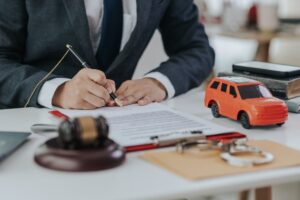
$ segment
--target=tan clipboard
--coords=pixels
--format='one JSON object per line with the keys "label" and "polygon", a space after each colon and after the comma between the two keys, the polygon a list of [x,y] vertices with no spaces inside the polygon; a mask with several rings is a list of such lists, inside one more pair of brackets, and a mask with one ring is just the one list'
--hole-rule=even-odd
{"label": "tan clipboard", "polygon": [[141,155],[141,158],[159,166],[178,175],[187,179],[192,180],[205,179],[238,174],[258,171],[263,170],[268,170],[289,167],[296,166],[300,165],[300,151],[295,150],[293,149],[274,142],[263,140],[265,141],[250,141],[249,144],[259,147],[265,151],[271,152],[275,157],[274,161],[272,163],[258,166],[246,167],[235,167],[228,164],[218,156],[220,152],[218,150],[200,151],[198,149],[194,149],[183,154],[176,153],[175,151],[167,152],[151,152]]}

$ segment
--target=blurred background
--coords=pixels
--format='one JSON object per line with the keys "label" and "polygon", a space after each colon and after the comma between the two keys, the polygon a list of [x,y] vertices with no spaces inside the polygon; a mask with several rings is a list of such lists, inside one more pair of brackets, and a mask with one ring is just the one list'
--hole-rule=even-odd
{"label": "blurred background", "polygon": [[[214,74],[223,71],[231,71],[232,64],[237,62],[255,60],[300,66],[300,56],[298,52],[300,49],[300,0],[194,0],[200,12],[199,21],[204,24],[211,43],[216,52],[216,60]],[[156,67],[163,61],[168,59],[164,51],[159,32],[156,32],[142,58],[135,73],[134,78],[138,78],[142,76],[147,72]]]}

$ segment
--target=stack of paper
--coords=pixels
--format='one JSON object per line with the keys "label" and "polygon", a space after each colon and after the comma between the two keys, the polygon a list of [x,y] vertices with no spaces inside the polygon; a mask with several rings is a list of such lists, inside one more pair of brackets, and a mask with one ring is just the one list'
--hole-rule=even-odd
{"label": "stack of paper", "polygon": [[211,135],[230,132],[231,130],[199,118],[181,113],[161,104],[155,103],[146,106],[130,105],[132,106],[121,107],[101,108],[93,111],[69,110],[60,109],[60,111],[70,117],[89,116],[97,116],[101,115],[107,118],[110,128],[110,137],[123,146],[129,146],[153,143],[151,137],[157,136],[170,139],[177,138],[183,138],[195,135],[190,131],[201,131],[206,135]]}

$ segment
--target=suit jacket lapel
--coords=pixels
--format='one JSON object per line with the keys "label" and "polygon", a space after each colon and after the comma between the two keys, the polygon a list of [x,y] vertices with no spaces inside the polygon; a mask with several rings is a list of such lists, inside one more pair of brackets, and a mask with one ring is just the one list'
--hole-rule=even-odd
{"label": "suit jacket lapel", "polygon": [[82,51],[87,59],[88,64],[92,66],[97,67],[97,63],[93,50],[90,39],[88,22],[85,9],[84,1],[82,0],[63,0],[69,19],[72,25],[74,30],[74,34],[76,35],[81,47],[82,47]]}
{"label": "suit jacket lapel", "polygon": [[131,51],[135,51],[131,48],[133,48],[141,35],[142,31],[145,27],[147,24],[148,19],[150,14],[152,4],[152,0],[137,0],[137,23],[135,28],[131,35],[129,40],[123,49],[109,68],[106,72],[107,74],[109,73],[121,64],[127,57]]}

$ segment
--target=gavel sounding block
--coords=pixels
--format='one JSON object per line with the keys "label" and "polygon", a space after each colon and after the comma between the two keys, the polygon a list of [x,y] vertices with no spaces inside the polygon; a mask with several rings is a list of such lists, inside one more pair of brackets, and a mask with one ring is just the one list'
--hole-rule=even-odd
{"label": "gavel sounding block", "polygon": [[123,149],[117,144],[113,141],[109,140],[104,144],[100,147],[87,149],[74,150],[70,150],[62,148],[59,144],[57,138],[54,138],[49,140],[38,148],[35,154],[35,161],[40,165],[46,168],[62,171],[81,172],[88,171],[92,171],[103,170],[113,168],[118,166],[122,164],[125,160],[125,153]]}

